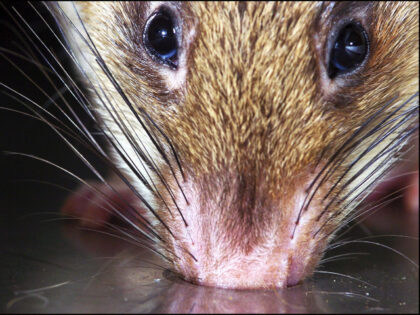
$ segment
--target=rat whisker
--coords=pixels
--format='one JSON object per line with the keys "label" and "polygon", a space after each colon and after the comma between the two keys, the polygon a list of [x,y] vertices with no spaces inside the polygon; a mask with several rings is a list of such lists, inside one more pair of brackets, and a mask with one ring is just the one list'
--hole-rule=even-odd
{"label": "rat whisker", "polygon": [[[102,151],[101,147],[97,144],[95,139],[91,135],[88,131],[75,113],[72,108],[69,104],[65,99],[66,98],[61,98],[66,106],[78,123],[77,126],[68,116],[50,97],[49,95],[46,95],[50,100],[81,133],[90,140],[93,145],[100,151]],[[60,62],[52,52],[39,37],[33,29],[21,15],[14,9],[15,12],[29,29],[36,38],[46,50],[54,60],[70,81],[73,86],[76,86],[72,78],[64,68]],[[66,83],[58,73],[55,68],[33,42],[28,35],[24,32],[27,38],[32,44],[52,70],[67,88],[67,92],[68,91],[80,102],[81,100],[74,95],[71,90]],[[45,76],[50,82],[53,87],[58,91],[56,86],[45,72],[40,69]],[[39,14],[35,8],[33,9]]]}
{"label": "rat whisker", "polygon": [[50,72],[48,73],[53,74],[53,71],[46,66],[41,63],[33,58],[35,57],[27,56],[23,55],[15,51],[2,47],[0,47],[0,51],[8,55],[14,56],[20,58],[20,59],[25,61],[34,65],[39,69],[39,68],[43,68],[45,71],[46,72]]}
{"label": "rat whisker", "polygon": [[[158,144],[156,138],[151,135],[151,132],[145,125],[138,115],[136,111],[131,103],[114,77],[108,68],[105,62],[97,50],[95,46],[78,13],[75,7],[76,12],[87,36],[88,40],[84,38],[79,31],[74,25],[62,11],[60,7],[58,9],[61,13],[75,29],[79,35],[85,42],[94,54],[96,56],[96,60],[98,64],[113,85],[124,101],[128,106],[133,114],[141,125],[153,143],[158,151],[159,151],[169,167],[178,185],[182,191],[170,162],[166,155]],[[144,117],[146,117],[147,121],[154,123],[150,116],[143,110],[140,107],[139,110]],[[178,210],[183,220],[185,225],[188,226],[182,213],[174,199],[173,199]]]}
{"label": "rat whisker", "polygon": [[[46,24],[50,29],[51,31],[57,39],[58,39],[54,32],[53,32],[49,26],[45,21],[43,18],[44,23],[46,23]],[[85,109],[89,112],[90,112],[86,106],[85,105]],[[36,10],[35,7],[34,10]],[[69,51],[67,50],[66,50],[67,52]],[[39,14],[38,11],[37,13]],[[98,147],[97,144],[96,146]],[[144,179],[143,181],[145,182]],[[61,43],[61,42],[60,41],[60,43]],[[73,82],[73,81],[72,80],[72,82]],[[77,87],[77,86],[76,85],[76,87]],[[78,90],[78,89],[77,88],[77,90]],[[93,117],[93,116],[92,115],[92,117]],[[102,153],[103,153],[103,152],[102,151]],[[150,188],[150,187],[149,186],[149,188]]]}
{"label": "rat whisker", "polygon": [[[156,139],[152,137],[149,130],[145,126],[138,116],[131,103],[125,95],[123,91],[107,67],[105,63],[102,58],[97,59],[98,63],[101,67],[104,72],[110,80],[124,100],[128,105],[146,132],[149,136],[153,143],[155,143],[155,147],[160,151],[163,158],[166,162],[179,186],[182,189],[178,182],[173,169],[166,155],[163,151],[157,144]],[[188,226],[184,216],[175,201],[175,205],[186,227]],[[150,117],[144,112],[143,110],[145,117]]]}
{"label": "rat whisker", "polygon": [[[12,89],[9,87],[0,82],[0,85],[8,89],[17,94],[21,97],[29,101],[33,104],[39,107],[45,111],[45,109],[44,109],[25,96],[13,89]],[[49,125],[52,129],[56,131],[65,142],[74,150],[76,149],[69,143],[65,137],[61,135],[61,133],[52,126],[53,125],[46,120],[44,118],[43,121]],[[86,165],[90,167],[93,172],[98,176],[99,174],[95,171],[92,168],[92,167],[89,162],[85,159],[84,159],[82,155],[80,155],[77,151],[77,153],[81,159],[85,162]],[[142,201],[147,207],[147,203],[143,199]],[[39,115],[38,112],[37,115]],[[102,181],[104,181],[103,178]],[[154,212],[153,209],[152,212]]]}
{"label": "rat whisker", "polygon": [[[335,234],[339,231],[347,226],[358,218],[368,213],[372,215],[383,208],[385,206],[400,198],[400,194],[391,199],[386,199],[395,194],[400,192],[405,189],[403,188],[395,192],[383,197],[375,202],[377,202],[376,204],[368,203],[367,205],[360,209],[354,214],[349,216],[343,220],[342,224],[341,224],[330,234]],[[351,225],[353,226],[348,227],[340,234],[335,236],[335,239],[338,240],[344,235],[349,233],[356,225]],[[314,238],[323,229],[326,224],[325,222],[323,225],[319,227],[317,231],[314,234]],[[338,211],[329,217],[327,221],[332,219],[338,215],[340,211]],[[359,225],[361,223],[369,217],[367,215],[363,220],[358,222]],[[372,182],[369,186],[375,185]],[[344,210],[347,206],[342,207]],[[330,249],[329,245],[326,249]],[[320,239],[324,239],[327,235],[326,236]],[[333,243],[330,244],[332,247]],[[354,197],[357,198],[358,196]]]}
{"label": "rat whisker", "polygon": [[[165,186],[170,191],[160,172],[151,158],[149,153],[140,139],[136,133],[137,138],[139,142],[143,147],[148,157],[146,157],[142,150],[139,148],[134,139],[131,135],[128,129],[119,115],[117,110],[113,106],[111,102],[109,102],[113,108],[113,111],[112,111],[106,106],[108,113],[123,132],[132,147],[139,158],[139,162],[143,163],[143,161],[158,175],[162,182]],[[115,143],[118,143],[113,133],[109,132],[112,136],[115,141],[110,141],[111,144],[118,153],[124,160],[136,176],[142,181],[145,186],[161,199],[164,203],[169,212],[171,213],[170,209],[167,205],[166,202],[158,191],[146,167],[144,168],[152,184],[154,189],[149,184],[136,166],[120,143],[118,149],[115,145]],[[113,112],[117,115],[118,119],[115,118]],[[128,118],[124,120],[129,121]],[[123,116],[125,114],[122,112]],[[124,152],[123,154],[121,150]]]}
{"label": "rat whisker", "polygon": [[[359,224],[366,220],[369,216],[374,214],[385,206],[400,198],[400,195],[388,200],[386,200],[378,204],[366,206],[365,209],[359,210],[358,211],[356,215],[352,216],[350,216],[344,220],[342,225],[341,225],[337,228],[337,232],[344,227],[348,225],[359,218],[365,215],[367,216],[362,220],[357,222]],[[353,229],[355,225],[353,225],[348,228],[341,234],[336,237],[338,238],[348,233]]]}
{"label": "rat whisker", "polygon": [[380,238],[390,238],[390,237],[407,239],[410,240],[419,242],[419,237],[415,237],[407,235],[391,234],[382,234],[380,235],[371,235],[358,238],[355,240],[362,240]]}
{"label": "rat whisker", "polygon": [[[399,114],[395,117],[391,119],[392,115],[386,118],[369,131],[358,140],[353,143],[348,149],[343,150],[343,155],[340,159],[333,163],[334,167],[331,167],[325,175],[319,185],[321,186],[324,182],[328,181],[331,177],[331,176],[335,174],[338,168],[342,166],[340,162],[345,160],[364,142],[370,138],[370,137],[384,129],[389,125],[393,123],[397,120],[403,115],[408,116],[416,113],[416,108],[413,108]],[[415,94],[411,98],[406,101],[403,105],[407,105],[410,101],[414,100]],[[386,132],[384,130],[377,138],[377,139]]]}
{"label": "rat whisker", "polygon": [[325,264],[327,263],[342,260],[355,259],[358,257],[352,257],[357,255],[361,256],[365,256],[370,255],[369,253],[361,252],[356,252],[354,253],[350,253],[340,254],[326,258],[324,258],[320,260],[320,264]]}
{"label": "rat whisker", "polygon": [[[72,137],[76,136],[73,134],[68,134],[68,132],[63,130],[60,128],[51,123],[47,122],[46,121],[44,118],[38,115],[39,117],[34,116],[27,113],[26,113],[19,111],[6,108],[4,109],[9,110],[15,112],[21,113],[25,115],[39,120],[48,124],[51,128],[56,129],[57,132],[60,131],[67,134],[68,136]],[[86,144],[83,140],[78,137],[76,137],[76,140],[79,140],[82,144]],[[144,217],[143,220],[144,220],[150,225],[147,220],[146,221]],[[110,163],[111,165],[112,167],[112,163]],[[31,109],[30,107],[27,108]],[[11,96],[11,97],[15,98],[12,96]],[[90,148],[89,145],[88,148]],[[154,235],[157,236],[157,234]],[[19,99],[18,101],[20,102]]]}
{"label": "rat whisker", "polygon": [[[371,181],[371,182],[363,191],[358,194],[349,202],[343,207],[340,209],[344,209],[336,212],[331,215],[321,226],[316,232],[313,236],[314,237],[325,227],[328,221],[336,217],[341,214],[343,210],[347,209],[350,204],[356,202],[360,203],[363,198],[360,198],[360,194],[366,195],[366,193],[370,187],[377,183],[375,181]],[[367,177],[368,180],[372,175],[377,173],[378,171],[382,169],[381,174],[377,178],[382,175],[383,176],[390,169],[386,168],[384,170],[382,166],[387,165],[389,159],[393,158],[392,156],[388,156],[387,159],[378,165]],[[347,198],[363,185],[363,182],[357,186],[344,197],[339,201],[337,206],[344,201],[349,199]],[[386,154],[386,150],[389,145],[393,144],[394,146],[398,146],[400,141],[396,143],[392,143],[392,142],[377,154],[382,156]],[[332,203],[330,202],[319,215],[318,220],[326,211],[327,207],[331,206]],[[402,141],[406,140],[403,137],[401,140]]]}
{"label": "rat whisker", "polygon": [[[162,253],[161,252],[145,243],[141,243],[137,241],[131,240],[129,239],[133,237],[132,234],[125,235],[130,237],[128,239],[118,235],[102,230],[93,229],[84,227],[78,227],[78,229],[88,231],[94,232],[102,234],[119,239],[123,240],[131,244],[142,248],[146,248],[157,254],[169,262],[172,260]],[[177,256],[172,253],[176,258]],[[110,223],[105,223],[108,224]]]}
{"label": "rat whisker", "polygon": [[[390,123],[394,121],[392,118],[396,113],[412,101],[418,96],[418,92],[417,92],[400,105],[384,118],[381,122],[376,124],[374,128],[367,132],[367,134],[353,144],[350,143],[358,136],[360,136],[361,132],[371,124],[377,116],[393,104],[397,97],[393,98],[372,115],[366,121],[338,150],[330,159],[311,184],[308,189],[309,191],[317,180],[318,180],[320,175],[326,170],[328,165],[331,164],[327,172],[320,181],[308,201],[306,202],[307,197],[302,205],[302,209],[306,209],[318,190],[327,179],[329,179],[332,174],[334,174],[341,161],[351,154],[359,145],[375,133],[386,127]],[[406,117],[414,113],[414,115],[418,106],[408,111],[408,115]],[[343,153],[348,153],[343,158],[339,155]],[[335,187],[335,184],[329,191],[331,192]],[[350,144],[351,144],[349,148],[345,147]],[[323,198],[325,199],[329,194],[329,193]],[[394,118],[398,119],[399,117]],[[344,177],[344,173],[342,177]],[[337,180],[336,184],[338,184]]]}
{"label": "rat whisker", "polygon": [[351,292],[345,292],[329,291],[325,291],[318,290],[314,291],[305,291],[305,293],[320,294],[338,295],[347,297],[352,298],[359,298],[375,302],[379,302],[379,300],[374,298],[370,297],[364,295]]}
{"label": "rat whisker", "polygon": [[[40,180],[30,179],[17,180],[20,182],[34,182],[51,186],[70,192],[80,195],[80,193],[78,192],[58,184],[53,183]],[[162,242],[163,242],[159,236],[155,233],[152,226],[145,226],[145,228],[149,230],[149,232],[153,233],[153,235],[157,238]],[[93,202],[99,206],[99,208],[103,208],[106,212],[110,212],[115,211],[117,207],[113,209],[109,209],[104,207],[97,202],[95,201]],[[107,197],[104,193],[101,197],[100,195],[101,200],[103,200],[107,201],[107,205],[112,207],[111,201],[110,200],[109,202]],[[120,198],[119,202],[125,201],[121,199]],[[57,215],[59,215],[56,213],[51,213]],[[136,214],[138,214],[137,211]]]}
{"label": "rat whisker", "polygon": [[[397,139],[397,141],[391,141],[372,158],[367,161],[364,166],[359,169],[355,175],[354,175],[343,184],[318,217],[318,220],[328,209],[335,201],[343,190],[351,183],[362,174],[375,162],[384,157],[385,161],[381,163],[371,172],[365,177],[364,181],[344,197],[342,200],[345,200],[365,183],[371,177],[388,165],[389,164],[384,162],[393,157],[394,152],[404,144],[408,137],[416,131],[418,127],[409,127],[398,133],[401,135]],[[385,139],[394,133],[394,131],[401,127],[411,116],[404,118],[389,130],[379,139],[377,139],[370,145],[353,161],[351,163],[324,197],[324,201],[333,190],[349,171],[364,156],[372,150]]]}
{"label": "rat whisker", "polygon": [[[55,129],[53,124],[46,120],[36,112],[34,110],[34,113],[38,115],[38,117],[55,131],[75,152],[82,160],[100,179],[102,178],[102,182],[106,183],[105,182],[105,181],[93,167],[74,147],[70,144],[66,138],[62,135],[58,129]],[[24,96],[18,92],[8,87],[0,82],[0,86],[1,85],[11,90],[32,103],[37,106],[39,106],[31,100]],[[144,222],[145,221],[151,226],[149,222],[143,217]],[[115,191],[112,187],[111,189],[113,189],[115,193]]]}
{"label": "rat whisker", "polygon": [[[339,161],[338,159],[343,150],[358,136],[368,127],[370,123],[371,123],[382,113],[389,107],[392,105],[397,98],[395,95],[392,99],[387,102],[372,115],[349,137],[338,149],[329,159],[323,167],[318,173],[307,189],[308,194],[327,169],[331,167],[331,163],[335,161]],[[321,185],[319,182],[317,186],[314,190],[310,197],[306,196],[301,209],[300,212],[308,207],[315,194],[318,190]]]}
{"label": "rat whisker", "polygon": [[[87,182],[82,179],[73,173],[56,164],[52,162],[36,156],[28,154],[16,152],[5,151],[6,154],[9,154],[22,156],[32,158],[53,166],[63,171],[87,186],[91,189],[102,195],[103,195],[103,192],[92,186]],[[117,209],[113,208],[120,217],[124,220],[136,230],[144,235],[148,238],[152,238],[137,225],[135,224],[119,211]],[[108,187],[112,189],[112,187],[108,186]],[[104,195],[105,197],[106,199],[106,195]]]}
{"label": "rat whisker", "polygon": [[[307,190],[308,193],[305,198],[298,215],[292,236],[293,235],[300,218],[302,211],[308,208],[316,193],[326,180],[328,178],[337,170],[337,164],[339,165],[342,163],[338,163],[342,160],[341,154],[346,153],[346,151],[350,151],[348,155],[357,147],[358,143],[354,144],[348,149],[345,147],[350,144],[356,136],[359,136],[363,130],[371,124],[377,116],[393,104],[397,97],[394,97],[367,119],[365,123],[359,128],[353,134],[337,151],[329,160],[327,163],[310,184]],[[417,92],[385,118],[382,120],[384,121],[388,120],[399,110],[405,106],[419,94]],[[328,197],[329,193],[334,190],[336,186],[351,168],[350,166],[335,184],[330,188],[328,193],[324,196],[324,200]],[[309,192],[312,190],[313,186],[319,179],[320,181],[309,197]],[[329,207],[329,205],[323,209],[321,214],[325,213]],[[373,129],[375,133],[380,125],[382,124],[378,124]],[[329,170],[320,179],[320,177],[329,167]],[[319,230],[314,235],[314,236],[318,234]],[[367,139],[364,136],[362,140]],[[321,215],[316,219],[319,220]],[[333,199],[330,204],[334,201]]]}
{"label": "rat whisker", "polygon": [[316,270],[314,273],[323,274],[334,275],[347,278],[353,280],[357,282],[362,283],[371,287],[376,288],[376,286],[352,276],[340,273],[327,271]]}
{"label": "rat whisker", "polygon": [[[356,220],[361,217],[368,213],[370,214],[362,219],[364,220],[358,221],[358,223],[362,223],[365,220],[371,215],[385,206],[397,200],[403,196],[402,192],[409,187],[413,187],[413,184],[410,185],[407,185],[387,195],[376,201],[377,203],[378,204],[374,204],[368,203],[367,205],[360,209],[354,214],[348,217],[344,223],[345,224],[347,224],[352,221]],[[394,196],[393,199],[389,197]]]}
{"label": "rat whisker", "polygon": [[[339,164],[340,166],[342,160],[341,155],[347,151],[346,147],[351,144],[353,140],[363,132],[377,117],[393,104],[397,97],[395,96],[377,111],[366,120],[364,124],[355,131],[331,157],[326,164],[316,176],[307,189],[307,194],[304,199],[295,224],[294,230],[292,235],[294,234],[296,227],[299,222],[302,212],[308,208],[311,202],[320,188],[324,183],[326,178],[333,174],[336,168],[335,165]],[[416,96],[414,95],[401,105],[393,112],[395,112],[400,108],[404,107],[408,102]],[[333,190],[340,180],[340,178],[336,183],[330,190],[331,191]],[[313,190],[314,184],[319,180],[317,186]],[[321,215],[319,215],[317,219],[318,221],[320,219]],[[345,172],[342,177],[347,173]],[[388,117],[392,117],[389,114]],[[323,214],[326,210],[324,209]],[[325,170],[327,172],[324,174]]]}
{"label": "rat whisker", "polygon": [[[114,87],[126,103],[130,101],[128,99],[125,95],[118,83],[115,79],[105,63],[101,56],[95,53],[97,50],[94,43],[91,41],[90,36],[84,26],[83,21],[81,21],[83,27],[89,40],[89,43],[74,25],[71,21],[69,21],[82,39],[89,47],[96,57],[96,61],[104,73],[108,78]],[[130,109],[145,130],[152,142],[155,142],[155,147],[160,150],[158,145],[156,145],[156,141],[159,141],[159,139],[156,140],[145,127],[141,120],[130,103],[129,105]],[[182,213],[177,204],[175,200],[172,192],[170,191],[171,197],[186,226],[188,226]],[[144,199],[138,194],[128,182],[127,180],[123,179],[126,184],[130,186],[130,188],[144,203]],[[149,209],[160,222],[164,225],[167,230],[168,226],[159,218],[155,212],[148,207]],[[164,154],[162,158],[166,159],[167,163],[170,168],[172,173],[174,174],[173,168]],[[152,121],[146,112],[145,113],[143,109],[143,115],[149,120],[146,120],[147,124]],[[112,145],[116,148],[115,144],[110,140],[111,145]],[[186,200],[185,195],[182,190],[182,186],[180,189]],[[175,179],[179,186],[178,180],[175,175]],[[195,259],[192,254],[189,252],[187,253]],[[105,93],[103,93],[106,99],[109,101]],[[68,20],[68,18],[64,13],[64,17]],[[98,88],[102,89],[101,83]],[[124,158],[119,151],[120,156]],[[173,236],[171,231],[168,232]],[[97,94],[96,89],[92,89],[96,92]],[[62,9],[58,7],[59,11]],[[127,163],[129,166],[130,168],[130,163]],[[76,14],[79,16],[77,11]],[[168,186],[165,184],[166,188]],[[151,132],[153,133],[153,129]]]}
{"label": "rat whisker", "polygon": [[63,282],[35,289],[23,290],[18,290],[14,291],[15,296],[16,295],[25,294],[30,294],[42,292],[49,290],[55,289],[62,286],[68,285],[72,281],[65,281]]}
{"label": "rat whisker", "polygon": [[[347,174],[362,158],[373,150],[377,145],[381,144],[384,140],[390,136],[412,117],[411,116],[410,113],[416,113],[417,109],[415,108],[411,111],[399,122],[389,130],[386,130],[385,134],[380,134],[362,153],[358,155],[356,159],[351,162],[344,172],[340,177],[324,196],[322,200],[325,200],[337,186],[341,181]],[[341,189],[340,192],[350,183],[361,174],[362,174],[364,170],[370,166],[370,164],[366,162],[366,166],[359,171],[344,184]],[[369,162],[379,160],[376,157],[369,160]],[[389,146],[390,145],[394,142],[390,142]]]}
{"label": "rat whisker", "polygon": [[336,244],[335,248],[341,247],[346,245],[355,243],[362,244],[369,244],[378,246],[389,250],[399,255],[415,266],[417,268],[419,267],[418,264],[400,251],[396,250],[396,249],[381,243],[368,241],[364,240],[351,240],[349,241],[341,242],[340,244]]}
{"label": "rat whisker", "polygon": [[[368,161],[367,163],[358,173],[362,174],[362,172],[366,170],[375,161],[381,158],[385,157],[384,161],[379,164],[376,168],[367,175],[364,180],[365,181],[369,180],[372,176],[377,174],[380,170],[384,170],[379,175],[383,175],[391,169],[386,167],[386,162],[395,158],[394,154],[399,147],[415,132],[418,130],[418,126],[410,129],[403,135],[399,136],[398,141],[392,142],[379,152],[373,159]],[[351,193],[348,193],[339,203],[339,205],[342,201],[347,200]],[[363,194],[366,195],[366,190]],[[356,196],[360,197],[359,196],[362,192]],[[358,188],[362,185],[360,185],[356,188]],[[354,188],[352,192],[354,192]],[[378,176],[375,177],[378,178]],[[355,174],[358,175],[360,174]]]}

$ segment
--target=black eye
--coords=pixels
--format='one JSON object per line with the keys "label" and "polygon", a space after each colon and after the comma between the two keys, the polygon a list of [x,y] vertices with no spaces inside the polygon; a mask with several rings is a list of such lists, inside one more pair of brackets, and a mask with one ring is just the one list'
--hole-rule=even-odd
{"label": "black eye", "polygon": [[156,58],[161,62],[167,64],[173,68],[176,68],[178,63],[178,43],[176,29],[177,29],[172,17],[166,9],[161,9],[159,12],[150,17],[146,25],[143,36],[143,40],[146,48],[149,54]]}
{"label": "black eye", "polygon": [[357,24],[351,23],[343,27],[336,38],[331,50],[328,68],[328,76],[332,79],[338,75],[350,72],[358,68],[365,59],[368,52],[368,38],[365,30]]}

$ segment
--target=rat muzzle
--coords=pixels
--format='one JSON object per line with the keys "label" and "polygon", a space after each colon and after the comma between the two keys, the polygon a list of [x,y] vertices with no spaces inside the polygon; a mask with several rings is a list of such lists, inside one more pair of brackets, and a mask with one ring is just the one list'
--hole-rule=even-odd
{"label": "rat muzzle", "polygon": [[320,218],[321,201],[314,199],[309,207],[301,211],[306,195],[305,188],[310,180],[308,177],[304,182],[289,186],[295,188],[290,192],[285,193],[279,198],[274,198],[265,185],[259,184],[252,186],[238,180],[230,181],[231,185],[227,186],[223,183],[213,184],[211,190],[206,190],[203,182],[187,182],[183,184],[183,190],[188,199],[188,205],[180,195],[176,200],[188,225],[183,224],[180,217],[175,215],[175,219],[168,224],[176,237],[170,241],[175,270],[183,276],[186,280],[203,285],[241,289],[283,287],[296,285],[313,272],[328,243],[328,215]]}

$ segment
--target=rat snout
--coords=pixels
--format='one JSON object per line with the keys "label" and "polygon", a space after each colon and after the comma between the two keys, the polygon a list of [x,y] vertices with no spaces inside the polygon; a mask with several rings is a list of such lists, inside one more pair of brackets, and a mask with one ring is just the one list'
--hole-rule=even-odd
{"label": "rat snout", "polygon": [[[326,246],[328,238],[324,233],[317,233],[324,220],[319,220],[315,202],[298,217],[305,197],[304,185],[299,185],[300,188],[293,192],[293,197],[283,199],[273,198],[259,190],[255,191],[240,184],[235,186],[214,188],[211,192],[203,191],[204,184],[188,182],[183,185],[184,192],[188,197],[188,204],[178,197],[179,205],[189,226],[186,226],[172,221],[170,225],[177,239],[173,241],[174,261],[175,269],[189,281],[204,285],[238,289],[283,287],[296,285],[313,272]],[[263,185],[257,185],[260,189]]]}
{"label": "rat snout", "polygon": [[320,244],[301,239],[296,243],[287,236],[281,240],[277,239],[278,242],[269,241],[254,248],[252,252],[247,254],[231,254],[225,253],[219,256],[216,249],[200,256],[197,263],[192,269],[194,273],[187,274],[187,280],[204,285],[228,288],[245,289],[274,288],[275,287],[280,288],[297,285],[306,277],[312,273],[319,259],[317,252],[321,246]]}

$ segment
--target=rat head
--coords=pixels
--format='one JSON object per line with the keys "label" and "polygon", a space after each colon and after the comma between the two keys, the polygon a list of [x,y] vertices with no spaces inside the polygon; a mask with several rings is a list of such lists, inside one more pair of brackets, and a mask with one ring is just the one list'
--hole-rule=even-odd
{"label": "rat head", "polygon": [[187,3],[124,3],[79,3],[75,6],[62,3],[65,13],[61,19],[88,87],[117,164],[142,198],[141,206],[148,209],[147,219],[162,239],[161,248],[173,263],[173,268],[187,279],[205,285],[241,288],[252,288],[293,285],[312,273],[332,236],[391,164],[407,138],[416,128],[412,126],[417,114],[418,54],[418,3],[372,3],[271,3],[197,2]]}

